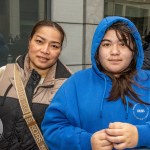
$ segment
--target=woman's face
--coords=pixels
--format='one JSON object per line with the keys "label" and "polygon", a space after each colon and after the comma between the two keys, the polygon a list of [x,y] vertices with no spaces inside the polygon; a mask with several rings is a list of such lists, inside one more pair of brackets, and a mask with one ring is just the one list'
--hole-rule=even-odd
{"label": "woman's face", "polygon": [[31,40],[30,38],[28,49],[30,50],[28,52],[30,60],[30,67],[35,69],[38,70],[47,70],[53,65],[54,65],[58,58],[61,52],[61,47],[62,43],[61,42],[62,38],[60,32],[56,29],[51,27],[45,26],[41,27],[40,26],[33,36]]}
{"label": "woman's face", "polygon": [[[115,31],[113,30],[108,30],[105,35],[100,45],[99,52],[99,60],[103,68],[107,71],[117,76],[124,70],[128,67],[131,62],[133,58],[133,52],[131,52],[129,48],[125,45],[123,41],[119,40],[117,36]],[[121,39],[121,36],[120,37]]]}

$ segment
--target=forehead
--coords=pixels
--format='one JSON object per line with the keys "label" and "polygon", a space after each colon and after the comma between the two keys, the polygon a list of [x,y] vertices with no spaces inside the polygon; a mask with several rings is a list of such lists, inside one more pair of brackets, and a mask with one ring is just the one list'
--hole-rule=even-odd
{"label": "forehead", "polygon": [[118,31],[111,29],[107,31],[106,32],[103,39],[113,39],[111,40],[115,39],[119,39],[118,38],[120,39],[121,37],[120,33]]}
{"label": "forehead", "polygon": [[45,39],[50,39],[48,40],[52,39],[57,40],[61,40],[61,38],[62,38],[60,33],[56,28],[48,26],[42,26],[38,28],[35,33],[34,36],[39,36],[44,38]]}
{"label": "forehead", "polygon": [[48,30],[48,34],[50,32],[54,32],[58,34],[60,34],[60,33],[55,27],[47,26],[38,26],[40,27],[36,28],[35,33],[40,32],[47,32]]}

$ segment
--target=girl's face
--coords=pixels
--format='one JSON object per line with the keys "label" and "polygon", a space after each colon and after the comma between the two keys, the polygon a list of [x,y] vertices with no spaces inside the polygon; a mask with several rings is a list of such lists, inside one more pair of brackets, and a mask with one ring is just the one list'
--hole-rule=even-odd
{"label": "girl's face", "polygon": [[62,43],[61,42],[62,38],[60,32],[56,29],[51,27],[45,26],[41,27],[40,26],[33,36],[31,40],[30,38],[28,49],[30,50],[28,52],[30,60],[30,67],[40,71],[41,70],[48,70],[49,68],[50,67],[55,64],[61,52],[61,47]]}
{"label": "girl's face", "polygon": [[[133,52],[131,52],[129,48],[125,45],[123,41],[118,39],[118,38],[115,31],[113,30],[108,30],[105,35],[100,45],[99,52],[99,60],[103,68],[107,71],[117,76],[124,70],[128,67],[131,62],[133,58]],[[121,35],[120,38],[121,40]]]}

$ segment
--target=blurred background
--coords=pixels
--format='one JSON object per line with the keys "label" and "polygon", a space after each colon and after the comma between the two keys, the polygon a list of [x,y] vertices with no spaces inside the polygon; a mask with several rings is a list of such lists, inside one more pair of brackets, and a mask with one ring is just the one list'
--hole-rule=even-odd
{"label": "blurred background", "polygon": [[91,62],[90,53],[92,37],[96,27],[102,18],[108,16],[113,15],[117,15],[126,17],[133,21],[136,25],[141,35],[143,41],[143,45],[145,49],[148,47],[149,42],[149,38],[150,30],[150,0],[86,0],[0,0],[0,66],[10,63],[14,62],[17,56],[23,54],[27,52],[27,48],[28,38],[30,33],[33,26],[37,21],[45,19],[49,19],[58,23],[63,27],[65,31],[67,36],[60,59],[74,72],[83,69],[87,68],[91,66]]}

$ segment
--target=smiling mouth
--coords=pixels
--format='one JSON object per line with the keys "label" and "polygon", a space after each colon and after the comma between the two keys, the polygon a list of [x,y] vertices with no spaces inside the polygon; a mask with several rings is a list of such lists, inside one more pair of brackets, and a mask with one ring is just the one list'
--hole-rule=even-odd
{"label": "smiling mouth", "polygon": [[38,56],[39,60],[43,62],[49,61],[48,60],[48,59],[44,57]]}

